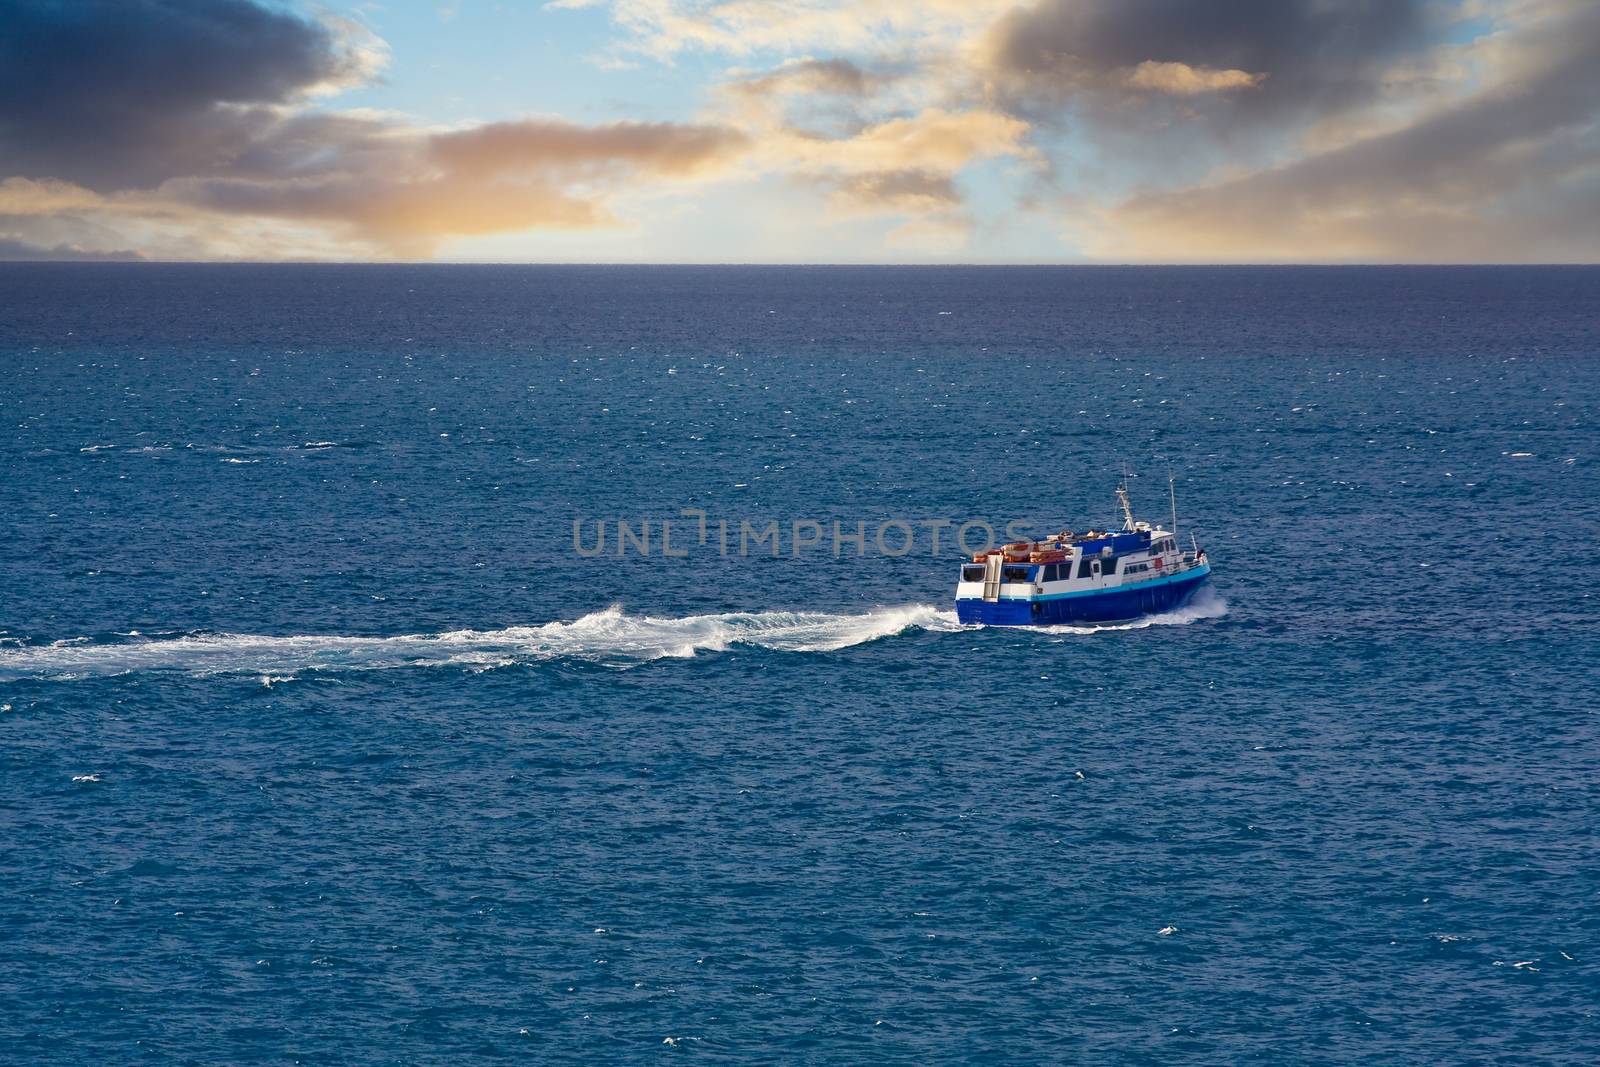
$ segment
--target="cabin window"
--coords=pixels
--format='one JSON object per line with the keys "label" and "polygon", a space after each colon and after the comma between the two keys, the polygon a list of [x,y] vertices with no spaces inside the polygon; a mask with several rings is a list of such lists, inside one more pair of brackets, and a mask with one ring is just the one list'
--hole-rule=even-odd
{"label": "cabin window", "polygon": [[1112,557],[1102,561],[1102,574],[1107,575],[1114,575],[1117,571],[1117,565],[1118,561],[1117,557]]}
{"label": "cabin window", "polygon": [[980,582],[984,580],[985,576],[985,567],[982,565],[970,565],[962,567],[962,580],[969,582]]}
{"label": "cabin window", "polygon": [[1008,566],[1003,568],[1003,581],[1008,582],[1025,582],[1029,580],[1028,575],[1028,568],[1020,566]]}
{"label": "cabin window", "polygon": [[1091,568],[1093,560],[1086,557],[1081,560],[1078,572],[1078,578],[1082,579],[1090,577],[1092,573]]}

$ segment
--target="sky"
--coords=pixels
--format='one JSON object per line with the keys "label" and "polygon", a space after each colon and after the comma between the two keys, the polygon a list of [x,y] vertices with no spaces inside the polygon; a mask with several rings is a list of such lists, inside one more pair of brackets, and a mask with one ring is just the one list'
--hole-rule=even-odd
{"label": "sky", "polygon": [[864,263],[1600,262],[1600,4],[1590,0],[782,0],[322,0],[0,0],[0,259]]}

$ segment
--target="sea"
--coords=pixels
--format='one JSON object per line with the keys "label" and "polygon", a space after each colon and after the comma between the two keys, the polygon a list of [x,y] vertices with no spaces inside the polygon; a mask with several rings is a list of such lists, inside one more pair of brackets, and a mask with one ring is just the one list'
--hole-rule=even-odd
{"label": "sea", "polygon": [[[1593,1064],[1600,1056],[1600,269],[1582,267],[868,267],[70,264],[0,264],[0,1063],[15,1064],[817,1063]],[[1211,584],[1178,611],[1106,627],[984,628],[958,625],[951,603],[962,553],[996,539],[1119,524],[1114,488],[1126,477],[1136,513],[1209,553]]]}

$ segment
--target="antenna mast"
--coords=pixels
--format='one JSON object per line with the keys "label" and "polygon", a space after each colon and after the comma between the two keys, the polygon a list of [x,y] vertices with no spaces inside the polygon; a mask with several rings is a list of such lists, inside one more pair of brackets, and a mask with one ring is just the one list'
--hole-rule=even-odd
{"label": "antenna mast", "polygon": [[1124,515],[1125,523],[1123,527],[1125,531],[1131,531],[1135,529],[1135,521],[1132,514],[1127,485],[1127,475],[1125,471],[1123,480],[1116,490],[1116,494]]}
{"label": "antenna mast", "polygon": [[1169,469],[1169,493],[1171,504],[1171,516],[1172,524],[1171,531],[1175,536],[1178,530],[1175,494],[1175,479]]}

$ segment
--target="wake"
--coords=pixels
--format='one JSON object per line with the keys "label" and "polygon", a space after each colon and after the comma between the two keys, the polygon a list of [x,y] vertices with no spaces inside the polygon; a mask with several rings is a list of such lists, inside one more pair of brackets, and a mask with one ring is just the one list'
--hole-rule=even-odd
{"label": "wake", "polygon": [[236,673],[261,675],[265,684],[292,679],[299,672],[369,670],[407,667],[448,666],[479,670],[557,660],[585,661],[613,666],[631,666],[655,660],[746,646],[786,652],[830,652],[916,629],[935,631],[960,629],[953,612],[925,605],[878,609],[855,615],[799,612],[726,613],[667,618],[628,615],[616,606],[571,621],[493,630],[468,630],[387,637],[331,636],[265,636],[225,633],[97,643],[78,641],[0,648],[0,680],[39,678],[63,680],[146,671],[177,671],[202,675]]}
{"label": "wake", "polygon": [[[291,681],[305,671],[358,671],[413,667],[447,667],[481,670],[554,661],[586,662],[613,667],[629,667],[666,658],[683,658],[742,647],[790,653],[828,653],[912,631],[944,633],[985,629],[960,625],[954,612],[929,605],[908,605],[852,614],[809,612],[757,612],[696,615],[674,618],[629,615],[616,606],[571,621],[508,628],[380,637],[324,635],[270,636],[224,633],[95,642],[79,638],[45,645],[0,646],[0,681],[78,679],[167,670],[199,676],[226,674],[259,675],[263,685]],[[1225,611],[1219,600],[1213,614],[1198,605],[1116,627],[1049,627],[1017,633],[1085,632],[1184,623]]]}

